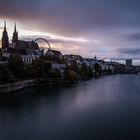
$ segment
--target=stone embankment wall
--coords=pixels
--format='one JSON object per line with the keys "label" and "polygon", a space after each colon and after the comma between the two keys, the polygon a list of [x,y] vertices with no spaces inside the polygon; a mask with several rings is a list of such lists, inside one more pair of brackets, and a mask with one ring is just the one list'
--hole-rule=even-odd
{"label": "stone embankment wall", "polygon": [[30,87],[35,85],[35,80],[25,80],[27,81],[22,81],[10,84],[2,85],[0,85],[0,94],[13,92],[16,91],[20,90],[24,88]]}

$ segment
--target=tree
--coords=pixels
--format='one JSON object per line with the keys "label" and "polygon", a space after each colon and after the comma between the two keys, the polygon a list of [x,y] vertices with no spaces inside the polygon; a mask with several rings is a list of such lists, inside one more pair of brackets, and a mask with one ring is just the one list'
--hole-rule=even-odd
{"label": "tree", "polygon": [[33,64],[33,67],[35,71],[34,70],[35,74],[34,72],[35,78],[37,78],[39,80],[43,79],[44,80],[47,78],[48,74],[48,72],[51,68],[51,63],[46,63],[46,61],[43,61],[45,60],[38,58],[40,59],[36,59]]}
{"label": "tree", "polygon": [[76,73],[80,73],[78,72],[80,71],[77,63],[76,60],[74,60],[70,67],[70,68],[76,72]]}
{"label": "tree", "polygon": [[45,64],[44,60],[40,59],[36,59],[33,64],[33,67],[35,71],[35,73],[34,73],[36,78],[40,81],[44,76],[45,70]]}
{"label": "tree", "polygon": [[10,70],[14,75],[16,78],[22,78],[23,77],[24,63],[21,56],[17,54],[14,54],[10,56],[8,60],[8,66]]}
{"label": "tree", "polygon": [[65,72],[65,78],[70,81],[73,82],[77,80],[78,79],[77,74],[74,70],[70,69],[67,69]]}
{"label": "tree", "polygon": [[91,66],[89,66],[88,70],[89,68],[88,73],[88,78],[92,78],[93,76],[93,71]]}
{"label": "tree", "polygon": [[101,66],[96,62],[94,66],[95,71],[95,75],[100,75],[101,73]]}
{"label": "tree", "polygon": [[48,77],[54,80],[58,80],[62,78],[61,71],[59,69],[55,69],[55,70],[49,72],[48,76],[50,76]]}
{"label": "tree", "polygon": [[14,75],[11,73],[7,67],[8,66],[2,65],[0,65],[0,84],[4,84],[12,82],[16,81],[15,80]]}
{"label": "tree", "polygon": [[88,66],[86,64],[82,64],[81,67],[81,74],[82,78],[84,78],[88,76]]}
{"label": "tree", "polygon": [[28,64],[24,66],[24,77],[28,79],[29,78],[30,79],[35,78],[35,70],[33,66],[34,65]]}

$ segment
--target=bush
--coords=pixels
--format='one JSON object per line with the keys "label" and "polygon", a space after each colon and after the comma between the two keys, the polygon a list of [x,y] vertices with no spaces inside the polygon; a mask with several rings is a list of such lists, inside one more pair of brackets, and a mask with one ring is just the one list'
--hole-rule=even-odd
{"label": "bush", "polygon": [[2,65],[0,65],[0,84],[7,84],[8,83],[16,81],[15,80],[14,76],[9,70],[7,67],[8,66]]}
{"label": "bush", "polygon": [[22,78],[23,77],[24,63],[21,56],[17,54],[14,54],[10,56],[8,60],[8,66],[10,70],[14,75],[16,78]]}

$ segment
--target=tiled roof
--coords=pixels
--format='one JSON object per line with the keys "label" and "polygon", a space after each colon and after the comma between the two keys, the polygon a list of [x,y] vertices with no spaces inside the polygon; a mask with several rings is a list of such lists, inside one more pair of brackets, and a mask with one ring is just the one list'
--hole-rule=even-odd
{"label": "tiled roof", "polygon": [[63,54],[59,51],[53,50],[49,50],[55,55],[61,55]]}

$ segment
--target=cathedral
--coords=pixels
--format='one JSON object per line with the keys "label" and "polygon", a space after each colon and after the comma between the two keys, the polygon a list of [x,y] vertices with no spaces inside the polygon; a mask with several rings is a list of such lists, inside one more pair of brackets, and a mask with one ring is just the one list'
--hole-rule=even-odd
{"label": "cathedral", "polygon": [[4,51],[11,53],[18,53],[22,55],[31,54],[33,54],[35,50],[39,50],[39,47],[37,43],[33,41],[29,41],[19,40],[18,35],[17,27],[16,26],[16,22],[15,25],[14,30],[12,38],[12,42],[10,44],[6,25],[6,20],[4,23],[4,29],[2,35],[2,49],[1,47],[2,51],[6,52]]}
{"label": "cathedral", "polygon": [[29,41],[19,40],[18,35],[18,33],[17,28],[15,23],[14,30],[12,38],[12,39],[11,43],[9,40],[6,24],[6,20],[4,23],[4,30],[3,30],[1,43],[2,47],[0,49],[0,56],[2,56],[8,59],[11,56],[9,55],[15,54],[19,54],[22,58],[24,63],[30,64],[31,63],[37,58],[43,55],[43,50],[40,50],[38,44],[34,41]]}

